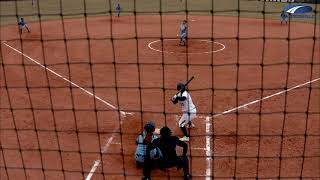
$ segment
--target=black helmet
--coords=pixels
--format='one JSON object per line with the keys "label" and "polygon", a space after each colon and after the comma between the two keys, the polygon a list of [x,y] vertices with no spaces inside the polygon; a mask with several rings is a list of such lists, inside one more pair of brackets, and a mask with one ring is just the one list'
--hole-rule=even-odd
{"label": "black helmet", "polygon": [[155,130],[155,124],[153,122],[149,122],[144,125],[144,130],[148,133],[153,133]]}
{"label": "black helmet", "polygon": [[177,86],[177,90],[182,92],[186,90],[186,88],[184,84],[182,83],[178,83]]}
{"label": "black helmet", "polygon": [[161,137],[165,137],[163,138],[171,136],[172,133],[170,129],[166,126],[164,128],[163,126],[160,130],[160,133]]}

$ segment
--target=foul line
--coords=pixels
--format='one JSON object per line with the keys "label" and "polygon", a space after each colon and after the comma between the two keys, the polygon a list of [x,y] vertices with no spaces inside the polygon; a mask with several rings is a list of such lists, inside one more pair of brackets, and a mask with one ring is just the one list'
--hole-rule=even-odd
{"label": "foul line", "polygon": [[231,109],[215,115],[212,116],[214,117],[218,117],[222,115],[230,113],[242,108],[247,108],[247,106],[257,103],[270,98],[290,91],[298,88],[312,83],[320,80],[320,78],[315,78],[317,79],[314,79],[310,81],[306,82],[302,84],[300,84],[286,90],[281,91],[276,93],[262,98],[263,99],[258,99],[247,103]]}
{"label": "foul line", "polygon": [[[76,87],[82,90],[115,110],[119,109],[97,96],[85,89],[67,79],[49,68],[46,67],[40,63],[16,49],[8,45],[4,40],[3,44],[17,52],[26,57],[33,62],[52,73],[66,81]],[[212,116],[213,117],[218,117],[222,115],[230,113],[242,108],[247,108],[247,106],[257,103],[270,98],[290,91],[306,85],[320,80],[320,78],[318,78],[295,86],[286,90],[281,91],[271,95],[247,103],[223,112]],[[211,180],[212,170],[211,145],[211,137],[207,135],[206,138],[206,148],[193,148],[196,149],[202,149],[206,151],[206,155],[207,157],[206,159],[207,163],[206,176],[206,180]],[[96,160],[87,177],[86,176],[86,180],[90,180],[101,161],[100,160]],[[106,152],[109,147],[111,144],[115,136],[114,132],[113,134],[107,141],[106,145],[102,148],[102,153]],[[211,125],[210,118],[212,117],[207,116],[205,117],[206,121],[206,134],[210,134]],[[130,114],[133,114],[131,113],[121,111],[119,112],[123,115]]]}
{"label": "foul line", "polygon": [[[6,41],[3,41],[2,43],[13,50],[27,58],[34,63],[38,65],[48,71],[60,78],[69,83],[78,88],[89,95],[94,97],[94,98],[110,107],[115,110],[119,110],[119,109],[113,105],[104,100],[98,96],[87,90],[83,88],[77,84],[64,77],[58,73],[51,69],[45,66],[39,62],[35,60],[29,56],[25,54],[13,47],[7,44]],[[128,112],[122,111],[120,110],[120,114],[125,116],[127,114],[133,114]]]}
{"label": "foul line", "polygon": [[[198,116],[198,118],[205,118],[206,128],[206,143],[205,148],[192,148],[190,149],[198,150],[202,150],[206,152],[206,176],[205,180],[211,180],[212,178],[212,159],[211,140],[211,118],[213,117],[217,117],[237,110],[238,109],[243,108],[247,108],[247,106],[257,103],[270,98],[298,88],[312,83],[320,80],[320,78],[318,78],[295,86],[286,90],[281,91],[268,96],[264,97],[261,99],[255,100],[250,102],[231,109],[215,115],[213,116]],[[111,143],[114,138],[114,134],[113,136],[109,138],[107,143],[104,147],[102,151],[103,153],[105,148],[106,150],[112,144],[122,144],[117,142]],[[97,166],[95,161],[95,163],[92,168],[93,169]],[[91,180],[89,179],[91,178],[87,179],[85,180]],[[176,116],[177,120],[178,116]],[[90,173],[88,176],[89,177]]]}
{"label": "foul line", "polygon": [[[98,96],[87,90],[83,88],[77,84],[64,77],[56,72],[40,63],[29,56],[25,54],[13,47],[7,44],[6,41],[3,41],[2,43],[13,50],[27,58],[31,61],[36,64],[55,75],[58,77],[62,78],[65,81],[80,89],[84,92],[92,96],[103,103],[115,110],[119,110],[120,109],[117,108],[113,105],[104,100]],[[111,137],[109,138],[104,146],[101,151],[103,153],[107,152],[108,149],[112,142],[115,137],[115,133],[117,129],[114,129],[114,130]],[[90,180],[97,168],[100,164],[101,162],[100,160],[96,160],[85,180]],[[120,110],[119,113],[125,117],[128,114],[133,114],[133,113],[122,111]],[[122,122],[123,121],[119,122],[122,123]]]}
{"label": "foul line", "polygon": [[[206,160],[207,164],[206,173],[206,180],[211,180],[212,170],[212,160],[211,155],[212,151],[211,150],[210,125],[211,125],[210,120],[211,117],[210,116],[206,116],[205,118],[206,126],[206,147],[204,148],[194,148],[200,150],[205,150],[206,152]],[[212,116],[214,119],[214,117],[218,117],[225,114],[230,113],[242,108],[247,108],[247,106],[257,103],[275,96],[285,93],[298,88],[312,83],[320,80],[320,78],[318,78],[295,86],[286,90],[281,91],[265,97],[247,103],[223,112]]]}
{"label": "foul line", "polygon": [[[211,139],[210,134],[211,136],[210,128],[211,124],[210,120],[213,116],[213,118],[221,116],[235,111],[242,108],[246,109],[248,108],[247,106],[254,104],[273,97],[293,90],[298,88],[312,83],[320,80],[320,78],[317,78],[310,81],[297,85],[286,90],[280,91],[271,95],[264,97],[260,99],[255,100],[239,106],[222,112],[223,113],[216,114],[212,116],[196,116],[199,118],[203,118],[205,119],[206,127],[206,147],[204,148],[190,148],[193,149],[202,150],[206,151],[206,161],[207,165],[206,172],[206,180],[211,180],[212,172],[212,161],[211,152],[212,154],[211,147]],[[178,117],[180,116],[176,116],[176,120],[178,120]]]}

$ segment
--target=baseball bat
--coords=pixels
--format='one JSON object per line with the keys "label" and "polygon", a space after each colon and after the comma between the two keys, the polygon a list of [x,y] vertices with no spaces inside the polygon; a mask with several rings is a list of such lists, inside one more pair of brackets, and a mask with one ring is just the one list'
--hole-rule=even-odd
{"label": "baseball bat", "polygon": [[185,84],[186,87],[194,78],[194,76],[192,76]]}

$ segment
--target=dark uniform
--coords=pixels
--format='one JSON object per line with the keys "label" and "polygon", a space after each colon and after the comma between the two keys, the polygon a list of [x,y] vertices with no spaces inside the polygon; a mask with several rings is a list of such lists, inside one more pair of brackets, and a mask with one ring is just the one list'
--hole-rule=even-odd
{"label": "dark uniform", "polygon": [[120,16],[121,10],[122,9],[120,5],[121,4],[117,4],[116,10],[118,18]]}
{"label": "dark uniform", "polygon": [[[156,139],[149,145],[148,146],[146,150],[146,157],[143,172],[143,180],[150,180],[152,167],[152,164],[154,164],[153,160],[151,160],[150,155],[150,151],[156,148],[160,149],[162,154],[162,158],[158,160],[157,160],[156,164],[161,170],[165,170],[167,168],[173,167],[177,167],[178,170],[182,168],[183,168],[184,174],[184,179],[187,180],[190,178],[189,169],[189,164],[187,156],[186,156],[188,148],[187,144],[182,141],[180,141],[178,137],[174,136],[171,136],[171,131],[169,128],[165,127],[163,128],[162,128],[160,132],[161,136],[160,138]],[[179,146],[183,148],[183,152],[182,156],[177,156],[176,150],[176,146]],[[164,132],[164,128],[170,132],[169,134],[165,135],[164,136],[163,130]]]}
{"label": "dark uniform", "polygon": [[22,33],[24,28],[26,28],[29,33],[30,31],[28,27],[27,24],[24,20],[24,18],[21,18],[19,22],[18,23],[20,33]]}

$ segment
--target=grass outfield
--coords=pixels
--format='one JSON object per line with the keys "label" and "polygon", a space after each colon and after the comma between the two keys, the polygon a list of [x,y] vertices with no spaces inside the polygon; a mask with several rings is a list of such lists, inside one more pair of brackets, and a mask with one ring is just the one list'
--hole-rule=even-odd
{"label": "grass outfield", "polygon": [[[14,24],[17,22],[17,15],[25,17],[29,21],[38,21],[39,17],[38,14],[41,14],[41,20],[60,19],[62,14],[64,18],[71,18],[82,17],[85,13],[89,16],[93,16],[110,15],[110,12],[114,12],[117,1],[120,2],[121,5],[125,14],[132,14],[135,10],[138,14],[143,13],[164,13],[181,14],[185,13],[187,9],[190,14],[198,14],[209,15],[213,12],[215,15],[228,16],[238,16],[238,10],[240,10],[240,17],[263,18],[263,9],[265,12],[265,18],[275,19],[279,19],[279,14],[283,7],[288,3],[269,2],[265,2],[254,0],[38,0],[35,6],[32,7],[31,0],[22,0],[20,1],[0,1],[0,5],[1,25]],[[320,21],[320,4],[310,4],[317,13],[317,25]],[[314,23],[314,19],[299,19],[299,21]]]}

